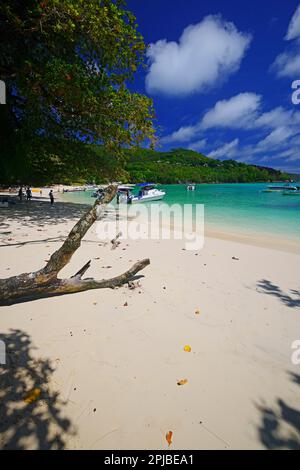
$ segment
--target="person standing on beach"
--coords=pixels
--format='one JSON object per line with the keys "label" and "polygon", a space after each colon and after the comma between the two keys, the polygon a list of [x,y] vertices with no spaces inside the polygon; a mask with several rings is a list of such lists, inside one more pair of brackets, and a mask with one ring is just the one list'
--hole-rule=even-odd
{"label": "person standing on beach", "polygon": [[51,206],[53,206],[54,202],[54,197],[52,188],[49,193],[49,195]]}
{"label": "person standing on beach", "polygon": [[20,202],[22,202],[23,194],[23,188],[22,186],[19,188],[18,195]]}
{"label": "person standing on beach", "polygon": [[32,193],[30,187],[28,186],[26,190],[26,198],[28,203],[29,200],[29,203],[32,197]]}

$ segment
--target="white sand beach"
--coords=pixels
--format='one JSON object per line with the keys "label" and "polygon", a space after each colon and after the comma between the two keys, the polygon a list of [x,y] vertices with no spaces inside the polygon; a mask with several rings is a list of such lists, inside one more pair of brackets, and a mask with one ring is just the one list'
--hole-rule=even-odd
{"label": "white sand beach", "polygon": [[[299,426],[300,404],[300,366],[292,363],[292,342],[300,340],[299,281],[300,251],[269,242],[269,248],[253,241],[249,244],[236,240],[206,237],[203,249],[197,252],[185,250],[183,240],[123,240],[115,250],[97,238],[96,227],[92,227],[61,276],[71,276],[91,258],[92,264],[86,275],[100,279],[122,273],[137,260],[149,257],[151,264],[142,272],[136,288],[103,289],[36,300],[0,307],[0,337],[7,346],[7,365],[0,367],[1,391],[0,448],[133,449],[168,449],[166,435],[170,430],[173,434],[170,449],[244,449],[295,448],[300,446]],[[1,210],[0,243],[1,257],[0,278],[38,269],[60,245],[85,207],[81,205],[56,202],[52,210],[47,202],[33,202]],[[41,397],[31,405],[23,401],[27,392],[35,387],[41,390]],[[188,379],[185,385],[176,385],[181,379]],[[186,344],[192,348],[190,352],[183,351]]]}

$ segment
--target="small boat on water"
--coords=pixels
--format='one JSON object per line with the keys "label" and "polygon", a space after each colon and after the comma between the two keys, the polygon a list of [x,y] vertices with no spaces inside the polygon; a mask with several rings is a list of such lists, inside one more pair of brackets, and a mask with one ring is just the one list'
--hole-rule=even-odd
{"label": "small boat on water", "polygon": [[79,192],[86,191],[86,187],[74,187],[72,188],[63,188],[63,193],[68,192]]}
{"label": "small boat on water", "polygon": [[194,184],[188,184],[186,188],[188,192],[189,191],[195,191],[196,187],[196,185]]}
{"label": "small boat on water", "polygon": [[[118,192],[119,196],[119,202],[126,202],[130,204],[134,204],[144,202],[148,202],[161,200],[165,197],[166,193],[163,191],[158,189],[154,183],[143,183],[136,185],[139,189],[137,196],[131,193],[131,188],[123,187],[124,188],[119,188]],[[124,192],[126,198],[122,197]]]}
{"label": "small boat on water", "polygon": [[285,195],[299,196],[300,194],[300,186],[295,186],[295,189],[290,190],[286,191],[283,191],[282,194]]}
{"label": "small boat on water", "polygon": [[279,186],[272,185],[268,185],[266,189],[265,189],[261,191],[265,193],[276,192],[288,192],[297,190],[297,187],[295,186],[291,186],[288,184],[284,184],[286,185],[277,185]]}

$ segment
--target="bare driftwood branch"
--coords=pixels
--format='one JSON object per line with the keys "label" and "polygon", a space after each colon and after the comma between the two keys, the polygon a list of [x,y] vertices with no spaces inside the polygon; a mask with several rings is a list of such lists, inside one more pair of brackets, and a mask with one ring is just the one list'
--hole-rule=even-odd
{"label": "bare driftwood branch", "polygon": [[[92,289],[107,288],[114,288],[129,282],[137,273],[146,267],[150,262],[148,258],[137,262],[127,271],[120,275],[110,279],[96,280],[92,278],[81,279],[90,266],[91,261],[88,261],[76,274],[70,278],[64,279],[58,279],[58,274],[61,270],[70,260],[75,251],[79,248],[83,237],[95,221],[103,216],[103,212],[107,204],[112,201],[117,191],[117,186],[111,185],[105,191],[104,195],[101,199],[97,199],[94,205],[80,219],[72,229],[61,247],[53,253],[46,265],[41,269],[37,271],[29,273],[25,273],[5,279],[0,279],[0,305],[17,302],[27,298],[39,298],[52,295],[61,295],[67,293],[79,292]],[[121,234],[117,234],[116,241]]]}
{"label": "bare driftwood branch", "polygon": [[89,260],[75,275],[70,278],[73,278],[75,277],[81,279],[84,273],[89,269],[91,262],[91,260]]}

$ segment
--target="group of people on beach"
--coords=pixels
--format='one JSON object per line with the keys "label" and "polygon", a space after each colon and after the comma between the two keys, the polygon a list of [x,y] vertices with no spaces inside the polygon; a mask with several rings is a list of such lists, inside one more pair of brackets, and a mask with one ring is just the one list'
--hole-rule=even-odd
{"label": "group of people on beach", "polygon": [[22,202],[24,195],[26,198],[26,202],[30,202],[32,197],[32,192],[30,187],[28,185],[25,189],[25,194],[24,194],[22,185],[19,189],[18,194],[20,202]]}
{"label": "group of people on beach", "polygon": [[[26,202],[30,202],[32,198],[32,191],[30,187],[28,185],[23,191],[23,186],[20,186],[18,193],[18,196],[21,203],[24,195],[26,198]],[[49,193],[50,202],[51,206],[54,204],[54,196],[52,188]],[[40,195],[42,195],[42,190],[40,190]]]}

